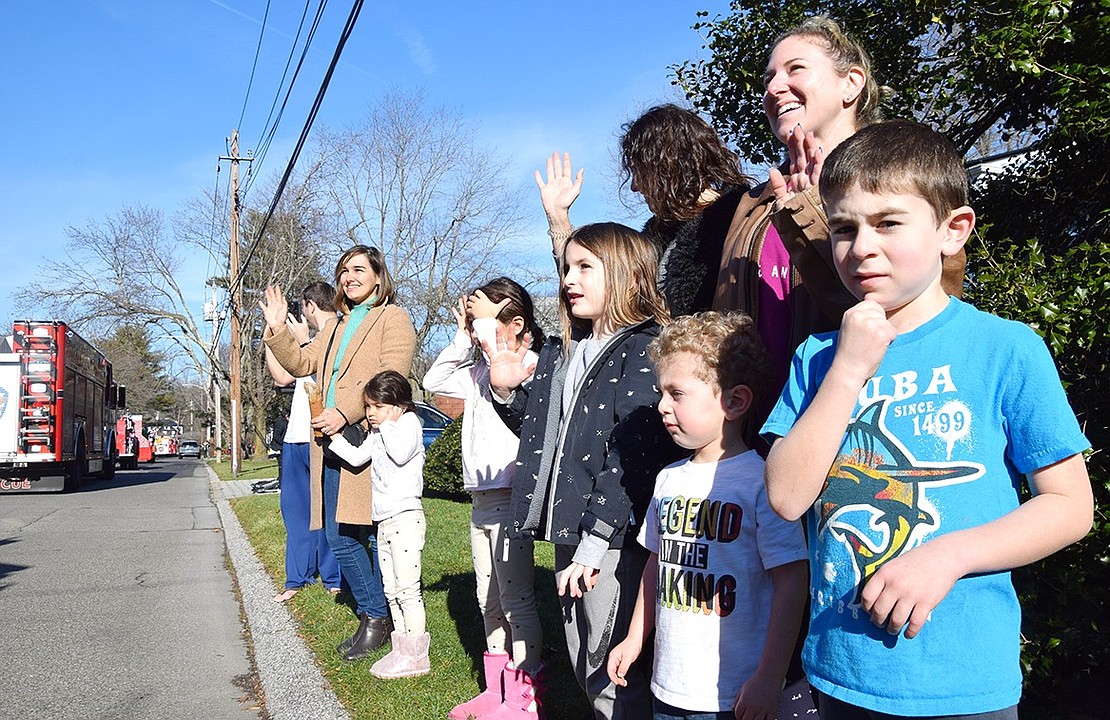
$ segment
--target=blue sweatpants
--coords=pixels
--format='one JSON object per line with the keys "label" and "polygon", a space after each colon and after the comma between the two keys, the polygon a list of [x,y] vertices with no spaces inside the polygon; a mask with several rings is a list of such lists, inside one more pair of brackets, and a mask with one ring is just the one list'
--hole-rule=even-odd
{"label": "blue sweatpants", "polygon": [[342,585],[339,566],[327,540],[325,530],[309,531],[310,517],[310,468],[309,443],[283,443],[281,458],[281,484],[280,507],[287,534],[285,558],[286,589],[294,589],[313,584],[317,572],[326,588],[338,588]]}

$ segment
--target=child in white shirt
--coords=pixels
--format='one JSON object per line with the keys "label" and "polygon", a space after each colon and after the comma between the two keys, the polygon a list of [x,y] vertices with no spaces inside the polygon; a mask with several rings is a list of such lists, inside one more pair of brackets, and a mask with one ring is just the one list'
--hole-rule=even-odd
{"label": "child in white shirt", "polygon": [[629,669],[654,634],[654,664],[651,682],[655,718],[778,718],[780,694],[802,618],[807,578],[806,548],[800,524],[779,519],[766,500],[762,458],[743,441],[743,419],[758,402],[757,392],[766,385],[769,358],[749,315],[706,312],[675,319],[647,348],[663,393],[658,408],[663,424],[678,445],[694,452],[690,457],[661,470],[638,541],[650,551],[628,634],[610,653],[607,669],[611,682],[624,687]]}
{"label": "child in white shirt", "polygon": [[393,370],[377,374],[366,383],[363,394],[370,431],[361,445],[355,446],[341,434],[331,436],[329,450],[353,467],[371,463],[373,498],[372,519],[378,526],[379,559],[385,592],[395,629],[391,636],[392,651],[372,665],[371,674],[384,679],[421,675],[430,672],[428,652],[431,638],[426,631],[426,615],[421,593],[421,558],[425,540],[425,518],[421,503],[424,456],[422,425],[414,410],[411,385],[404,376]]}
{"label": "child in white shirt", "polygon": [[511,350],[530,346],[522,361],[525,366],[534,366],[545,335],[535,320],[532,300],[526,289],[507,277],[498,277],[481,286],[451,309],[459,326],[453,342],[442,351],[424,376],[424,390],[465,400],[461,444],[464,488],[473,495],[470,534],[478,604],[483,620],[487,643],[483,658],[485,690],[474,698],[459,704],[448,713],[449,720],[467,720],[471,718],[523,717],[501,709],[522,673],[536,675],[542,667],[542,632],[533,590],[534,551],[532,538],[509,539],[513,471],[520,440],[495,411],[489,387],[489,365],[484,353],[472,362],[475,346],[497,347],[498,335]]}

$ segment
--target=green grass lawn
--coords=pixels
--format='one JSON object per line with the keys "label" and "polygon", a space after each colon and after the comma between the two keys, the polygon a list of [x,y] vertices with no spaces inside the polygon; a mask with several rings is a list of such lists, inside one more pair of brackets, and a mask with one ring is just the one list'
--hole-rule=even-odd
{"label": "green grass lawn", "polygon": [[[427,538],[423,561],[423,579],[428,628],[432,638],[431,655],[432,673],[423,677],[383,681],[369,674],[370,665],[388,650],[383,649],[364,660],[351,663],[339,659],[334,647],[355,630],[357,622],[351,607],[332,598],[319,583],[300,592],[288,603],[305,639],[338,697],[356,720],[384,718],[422,720],[444,717],[453,706],[477,694],[485,638],[475,598],[475,582],[469,544],[469,503],[425,497],[424,506],[428,521]],[[580,720],[588,711],[587,703],[571,672],[567,658],[560,615],[554,592],[552,545],[536,543],[536,591],[544,634],[544,654],[548,669],[545,703],[549,720]],[[234,498],[232,505],[265,568],[275,582],[275,593],[284,583],[284,531],[277,494]]]}
{"label": "green grass lawn", "polygon": [[236,479],[253,481],[276,478],[278,474],[278,458],[263,459],[243,460],[237,478],[232,477],[230,460],[226,459],[218,463],[213,460],[207,461],[221,481]]}

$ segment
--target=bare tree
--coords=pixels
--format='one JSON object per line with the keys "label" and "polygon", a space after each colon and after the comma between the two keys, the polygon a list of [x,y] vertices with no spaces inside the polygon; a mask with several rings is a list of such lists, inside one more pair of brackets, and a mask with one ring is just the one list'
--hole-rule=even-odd
{"label": "bare tree", "polygon": [[[394,91],[375,104],[358,127],[341,131],[322,131],[315,161],[288,185],[261,234],[261,209],[244,212],[241,254],[244,260],[241,346],[244,422],[260,439],[265,430],[266,408],[274,396],[261,359],[261,329],[255,300],[260,289],[275,282],[295,294],[310,280],[329,276],[335,257],[351,243],[378,245],[386,255],[397,283],[398,302],[411,312],[422,349],[436,331],[454,324],[448,309],[456,297],[492,275],[507,273],[526,283],[534,276],[505,256],[509,240],[518,236],[522,225],[521,199],[509,191],[505,178],[506,163],[476,144],[474,129],[441,107],[429,107],[422,96]],[[212,194],[189,203],[168,232],[161,212],[141,205],[127,207],[99,222],[67,228],[69,241],[65,258],[47,262],[40,275],[14,294],[18,307],[37,313],[48,311],[104,337],[125,324],[149,327],[154,343],[170,342],[179,352],[170,358],[205,378],[211,371],[220,383],[227,379],[227,347],[209,339],[220,336],[220,322],[211,334],[190,307],[189,298],[181,282],[200,257],[210,267],[227,268],[226,212]],[[422,352],[413,371],[421,377],[430,358]],[[227,289],[228,276],[212,280]]]}
{"label": "bare tree", "polygon": [[37,314],[46,311],[77,326],[89,326],[104,335],[123,325],[141,325],[157,330],[152,339],[169,341],[185,355],[188,365],[199,370],[207,367],[206,347],[181,283],[191,245],[168,238],[161,212],[138,205],[126,208],[100,222],[91,221],[83,227],[69,226],[66,231],[69,239],[64,259],[47,261],[38,277],[13,293],[17,307]]}
{"label": "bare tree", "polygon": [[[229,352],[218,342],[224,326],[217,320],[214,332],[217,342],[196,313],[196,293],[187,293],[181,279],[196,275],[199,260],[224,271],[213,283],[228,288],[228,254],[225,213],[215,223],[212,210],[220,204],[210,196],[190,202],[176,218],[170,235],[160,212],[140,205],[125,208],[104,220],[67,228],[67,251],[63,259],[48,261],[39,276],[15,292],[16,306],[35,315],[49,313],[106,338],[122,327],[145,327],[153,344],[175,348],[167,357],[167,371],[190,372],[200,379],[212,373],[217,383],[226,383]],[[265,435],[266,408],[274,395],[261,361],[261,329],[255,300],[262,287],[276,282],[296,293],[308,282],[320,277],[320,228],[322,223],[302,185],[293,185],[286,191],[262,237],[258,239],[259,211],[245,211],[240,255],[252,258],[242,272],[243,307],[239,309],[245,331],[242,335],[244,428],[250,428],[260,438]]]}
{"label": "bare tree", "polygon": [[280,285],[290,299],[296,299],[307,284],[325,277],[322,271],[320,215],[305,202],[308,196],[302,186],[286,190],[263,231],[261,226],[264,215],[261,211],[248,210],[244,219],[244,256],[246,260],[241,285],[243,298],[240,353],[244,361],[241,370],[241,392],[244,412],[243,427],[254,435],[256,448],[263,446],[275,398],[273,379],[265,368],[262,340],[265,325],[257,301],[266,285]]}
{"label": "bare tree", "polygon": [[[425,347],[429,335],[453,321],[448,309],[459,295],[493,274],[511,271],[513,263],[503,255],[509,240],[519,236],[522,225],[521,200],[507,189],[506,162],[476,143],[474,128],[442,107],[429,106],[422,95],[393,90],[380,98],[357,127],[341,131],[321,131],[320,166],[316,179],[327,196],[339,252],[354,242],[381,247],[397,285],[398,302],[412,314],[420,349]],[[420,377],[429,361],[426,351],[418,356],[413,372]]]}

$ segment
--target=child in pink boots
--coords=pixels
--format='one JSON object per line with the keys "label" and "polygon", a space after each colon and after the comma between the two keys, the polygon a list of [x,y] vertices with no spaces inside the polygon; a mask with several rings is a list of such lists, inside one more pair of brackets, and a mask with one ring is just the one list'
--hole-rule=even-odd
{"label": "child in pink boots", "polygon": [[354,446],[339,433],[331,437],[330,450],[356,468],[371,462],[373,519],[378,525],[378,549],[384,590],[395,629],[391,635],[391,651],[372,666],[370,671],[376,678],[389,679],[422,675],[430,671],[429,655],[430,637],[426,630],[426,614],[421,592],[421,562],[426,526],[422,503],[424,452],[422,427],[412,400],[412,389],[407,379],[395,371],[386,371],[373,376],[363,390],[366,416],[371,430],[360,446]]}
{"label": "child in pink boots", "polygon": [[[470,362],[482,339],[492,349],[499,342],[514,350],[530,339],[532,348],[538,348],[544,337],[534,318],[532,300],[524,288],[508,278],[496,278],[475,291],[469,298],[460,298],[457,308],[451,308],[459,327],[452,344],[442,351],[423,379],[426,391],[464,399],[462,458],[464,487],[472,493],[471,544],[476,580],[476,593],[486,632],[487,648],[483,658],[486,691],[454,708],[447,716],[453,720],[537,720],[540,711],[537,683],[541,668],[542,635],[533,592],[534,557],[532,540],[508,540],[512,474],[519,438],[505,425],[492,406],[487,359],[483,355]],[[524,364],[535,364],[537,355],[528,350]]]}

